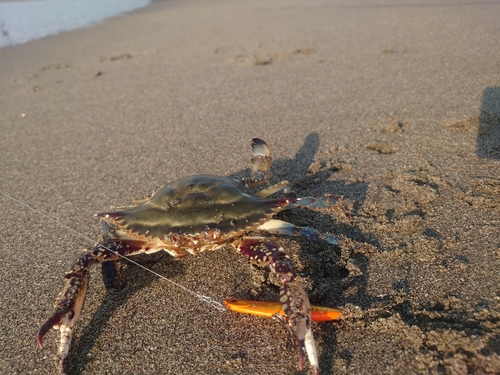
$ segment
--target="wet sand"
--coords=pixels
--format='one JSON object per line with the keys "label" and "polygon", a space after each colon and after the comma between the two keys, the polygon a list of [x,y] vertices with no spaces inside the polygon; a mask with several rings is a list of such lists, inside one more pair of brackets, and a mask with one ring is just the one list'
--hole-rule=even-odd
{"label": "wet sand", "polygon": [[[274,152],[273,183],[287,178],[301,197],[340,193],[352,210],[351,221],[339,214],[298,210],[284,213],[281,218],[343,237],[341,247],[317,246],[302,238],[278,238],[295,263],[313,304],[344,308],[347,316],[341,321],[314,325],[322,374],[500,374],[500,51],[500,3],[479,1],[412,2],[322,1],[217,1],[159,1],[147,8],[91,27],[0,50],[0,110],[1,190],[93,240],[101,233],[94,214],[151,193],[167,181],[199,173],[241,177],[248,173],[249,142],[254,136],[266,140]],[[298,351],[284,326],[271,320],[218,311],[179,288],[138,267],[121,262],[122,289],[106,292],[96,266],[69,358],[68,374],[306,374],[297,370]],[[49,332],[43,350],[37,349],[35,337],[40,324],[52,313],[52,304],[63,285],[63,274],[90,241],[1,195],[0,374],[53,374],[58,332]],[[268,270],[252,267],[234,251],[227,249],[174,261],[166,253],[133,258],[137,261],[189,289],[221,301],[228,297],[278,301],[278,280]]]}

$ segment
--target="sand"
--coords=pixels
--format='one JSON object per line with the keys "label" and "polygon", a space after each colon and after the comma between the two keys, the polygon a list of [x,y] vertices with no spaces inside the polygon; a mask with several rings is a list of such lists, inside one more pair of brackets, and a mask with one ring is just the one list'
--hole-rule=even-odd
{"label": "sand", "polygon": [[[204,173],[243,177],[248,171],[250,138],[260,137],[268,142],[275,156],[272,182],[289,179],[300,196],[342,195],[352,210],[351,221],[337,213],[293,211],[281,215],[285,220],[343,236],[341,247],[317,246],[302,238],[278,238],[294,261],[312,303],[346,309],[344,320],[314,325],[322,374],[500,374],[500,33],[500,3],[483,1],[215,1],[159,1],[142,10],[87,28],[0,50],[0,114],[1,190],[93,240],[101,233],[94,214],[151,193],[165,182],[189,175]],[[107,293],[96,266],[69,358],[68,374],[306,374],[297,370],[298,353],[284,325],[266,319],[218,311],[179,288],[139,268],[122,262],[123,288]],[[90,241],[1,195],[0,374],[53,374],[58,334],[50,331],[42,351],[36,345],[36,331],[52,311],[52,304],[63,285],[63,274]],[[176,261],[164,253],[134,259],[187,288],[220,301],[227,297],[278,300],[278,282],[269,270],[252,267],[234,251],[228,249]]]}

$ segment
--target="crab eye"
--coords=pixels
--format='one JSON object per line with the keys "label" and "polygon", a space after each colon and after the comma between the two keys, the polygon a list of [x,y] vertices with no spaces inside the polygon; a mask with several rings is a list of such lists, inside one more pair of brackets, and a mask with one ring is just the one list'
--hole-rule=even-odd
{"label": "crab eye", "polygon": [[179,237],[174,234],[170,233],[172,234],[165,235],[165,239],[169,241],[170,243],[175,244],[178,242],[179,238]]}
{"label": "crab eye", "polygon": [[217,239],[219,238],[221,234],[221,230],[219,229],[212,229],[208,234],[210,239]]}

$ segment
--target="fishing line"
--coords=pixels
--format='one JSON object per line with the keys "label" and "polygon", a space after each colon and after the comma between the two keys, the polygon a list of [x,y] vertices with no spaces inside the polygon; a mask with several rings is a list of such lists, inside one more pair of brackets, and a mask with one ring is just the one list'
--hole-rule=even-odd
{"label": "fishing line", "polygon": [[[195,296],[204,302],[208,304],[214,308],[220,311],[227,311],[226,307],[222,304],[214,299],[208,296],[200,294],[174,281],[169,279],[162,275],[154,271],[107,247],[100,244],[99,246],[109,251],[131,263],[157,276],[162,279]],[[0,191],[1,194],[7,197],[22,206],[31,210],[71,232],[72,232],[85,239],[95,243],[96,241],[90,237],[87,236],[64,224],[44,213],[15,198],[4,192]]]}

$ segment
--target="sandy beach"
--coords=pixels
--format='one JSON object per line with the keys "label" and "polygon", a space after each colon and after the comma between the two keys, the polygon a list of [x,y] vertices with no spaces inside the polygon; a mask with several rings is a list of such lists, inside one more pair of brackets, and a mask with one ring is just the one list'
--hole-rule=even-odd
{"label": "sandy beach", "polygon": [[[500,1],[365,1],[225,1],[171,1],[157,1],[146,8],[81,29],[0,50],[0,208],[1,245],[0,258],[0,374],[54,374],[59,332],[49,332],[41,350],[36,343],[36,331],[53,310],[53,303],[64,284],[63,276],[75,259],[101,235],[95,214],[152,193],[168,181],[195,174],[213,174],[240,178],[249,174],[250,140],[259,136],[271,146],[274,156],[272,184],[287,178],[299,196],[342,195],[352,211],[350,220],[336,212],[316,212],[299,209],[281,214],[280,218],[342,237],[341,246],[316,246],[306,239],[275,236],[293,260],[312,304],[345,309],[345,319],[313,325],[322,374],[500,374],[500,43]],[[85,306],[77,326],[67,369],[68,374],[312,374],[308,363],[299,371],[296,345],[283,324],[268,319],[218,311],[186,291],[122,260],[120,290],[106,291],[98,267],[94,267]],[[163,253],[134,257],[136,261],[188,289],[220,301],[227,297],[279,301],[279,280],[268,270],[251,266],[230,248],[177,260]],[[29,210],[5,194],[39,211]],[[60,226],[39,213],[58,220]]]}

